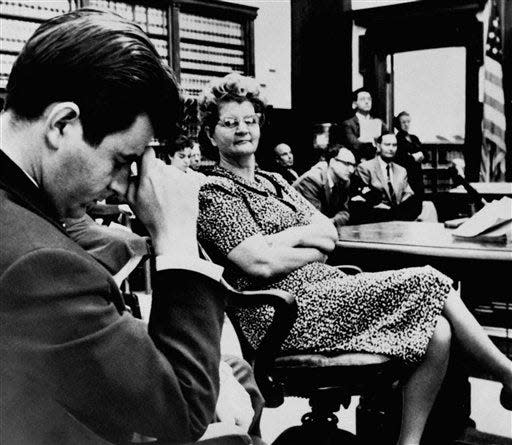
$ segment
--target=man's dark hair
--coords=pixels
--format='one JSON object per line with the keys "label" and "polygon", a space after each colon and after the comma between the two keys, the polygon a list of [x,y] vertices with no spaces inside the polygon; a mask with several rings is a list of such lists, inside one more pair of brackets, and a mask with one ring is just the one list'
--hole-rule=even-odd
{"label": "man's dark hair", "polygon": [[362,87],[352,92],[352,101],[355,102],[358,100],[358,94],[362,92],[365,92],[369,94],[373,97],[369,89]]}
{"label": "man's dark hair", "polygon": [[401,130],[400,125],[400,118],[403,116],[409,116],[410,118],[410,114],[406,111],[403,111],[393,118],[393,125],[397,130]]}
{"label": "man's dark hair", "polygon": [[168,151],[169,156],[173,156],[175,153],[183,150],[188,147],[188,148],[192,148],[193,147],[193,143],[192,139],[185,135],[179,135],[173,142],[173,143],[168,144],[167,143],[168,147],[167,153]]}
{"label": "man's dark hair", "polygon": [[341,148],[344,148],[343,144],[335,143],[333,144],[329,144],[329,146],[325,149],[324,154],[325,159],[328,163],[332,158],[335,158],[338,154]]}
{"label": "man's dark hair", "polygon": [[375,138],[375,142],[380,144],[382,142],[382,138],[386,135],[391,135],[396,136],[394,132],[387,130],[389,131],[384,131],[382,134]]}
{"label": "man's dark hair", "polygon": [[98,145],[106,135],[128,129],[140,113],[147,113],[151,121],[156,137],[163,139],[171,138],[175,130],[175,124],[181,115],[181,101],[178,86],[171,69],[164,64],[149,38],[137,25],[110,12],[87,9],[81,9],[54,18],[42,24],[27,42],[15,62],[8,81],[5,109],[13,112],[18,120],[37,120],[49,105],[55,102],[72,101],[79,107],[85,140],[92,145]]}

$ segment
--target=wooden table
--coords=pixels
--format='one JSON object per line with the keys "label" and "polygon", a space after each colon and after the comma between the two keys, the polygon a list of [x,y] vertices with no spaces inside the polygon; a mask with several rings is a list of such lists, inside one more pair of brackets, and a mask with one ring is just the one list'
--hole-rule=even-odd
{"label": "wooden table", "polygon": [[[461,284],[461,295],[466,303],[478,316],[483,324],[503,330],[512,328],[512,244],[499,244],[460,240],[451,236],[451,231],[439,223],[411,222],[394,221],[342,227],[336,250],[329,260],[330,264],[354,264],[369,272],[416,266],[431,265]],[[512,357],[512,344],[508,338],[502,345]],[[496,337],[497,342],[503,341]]]}
{"label": "wooden table", "polygon": [[[481,195],[486,199],[498,199],[504,196],[512,197],[512,182],[493,182],[485,183],[479,182],[477,183],[470,183],[471,186]],[[450,190],[448,193],[464,195],[468,193],[461,185]]]}
{"label": "wooden table", "polygon": [[[507,263],[512,267],[512,243],[502,244],[465,240],[453,237],[450,230],[445,228],[443,224],[437,223],[398,221],[384,222],[342,227],[339,231],[340,236],[338,243],[340,250],[340,255],[348,251],[352,254],[356,252],[373,255],[386,254],[398,254],[404,258],[397,265],[408,265],[405,261],[417,257],[415,263],[433,264],[444,263],[448,260],[476,261],[482,266],[482,262]],[[380,265],[369,258],[366,262],[373,270]],[[458,271],[459,267],[453,268]],[[457,262],[453,261],[454,266]]]}
{"label": "wooden table", "polygon": [[[341,227],[337,248],[329,261],[333,264],[356,264],[366,271],[379,271],[414,266],[432,265],[452,278],[462,283],[461,296],[471,309],[487,304],[492,307],[493,300],[503,301],[512,306],[512,245],[475,242],[455,239],[449,230],[439,223],[403,222],[387,222]],[[470,387],[467,375],[489,377],[476,368],[469,366],[464,355],[459,355],[456,350],[451,359],[447,379],[438,397],[431,419],[427,428],[437,429],[443,428],[447,417],[458,425],[464,426],[470,423]],[[498,329],[512,328],[512,317],[507,310],[504,318],[497,320]],[[491,338],[506,352],[511,352],[510,338]]]}

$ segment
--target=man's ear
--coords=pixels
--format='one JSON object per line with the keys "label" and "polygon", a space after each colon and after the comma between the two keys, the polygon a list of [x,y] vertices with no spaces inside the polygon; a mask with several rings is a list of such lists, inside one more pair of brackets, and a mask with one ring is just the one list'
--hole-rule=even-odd
{"label": "man's ear", "polygon": [[73,102],[59,102],[48,107],[45,113],[46,137],[47,141],[52,148],[57,149],[63,137],[66,136],[69,126],[73,126],[80,123],[79,119],[80,113],[79,107]]}
{"label": "man's ear", "polygon": [[357,104],[354,100],[352,103],[352,109],[355,110],[357,109]]}

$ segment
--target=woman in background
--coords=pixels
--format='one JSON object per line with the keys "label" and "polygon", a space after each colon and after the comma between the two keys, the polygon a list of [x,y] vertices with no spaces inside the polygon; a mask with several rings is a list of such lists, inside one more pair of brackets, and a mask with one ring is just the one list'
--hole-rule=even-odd
{"label": "woman in background", "polygon": [[191,163],[191,152],[193,145],[191,139],[184,135],[180,135],[174,142],[173,144],[167,147],[168,158],[166,163],[170,164],[182,171],[186,172],[189,168]]}
{"label": "woman in background", "polygon": [[[368,352],[396,357],[411,366],[412,372],[404,388],[404,405],[399,444],[419,444],[426,421],[445,373],[448,359],[451,335],[450,323],[457,338],[468,353],[504,384],[503,401],[512,395],[512,364],[493,344],[454,291],[449,278],[429,266],[347,276],[325,263],[328,254],[334,250],[337,233],[333,224],[315,209],[278,175],[257,169],[255,160],[265,108],[256,80],[235,74],[231,74],[214,82],[200,98],[201,127],[200,140],[219,151],[219,164],[210,173],[200,191],[200,215],[198,221],[198,238],[215,259],[225,266],[227,279],[238,289],[277,288],[292,293],[297,299],[298,317],[283,345],[283,351],[332,352]],[[255,347],[259,344],[272,318],[272,309],[264,307],[240,310],[239,319],[247,338]]]}

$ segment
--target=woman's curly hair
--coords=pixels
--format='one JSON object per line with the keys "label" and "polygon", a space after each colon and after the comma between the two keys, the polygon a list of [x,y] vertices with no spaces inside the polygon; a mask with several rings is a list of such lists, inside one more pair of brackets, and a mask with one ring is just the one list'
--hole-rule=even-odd
{"label": "woman's curly hair", "polygon": [[230,73],[224,77],[216,79],[210,83],[208,87],[204,90],[198,100],[200,126],[199,141],[201,148],[207,157],[217,160],[219,158],[212,152],[217,150],[212,146],[208,136],[212,134],[219,118],[219,108],[222,103],[233,102],[241,103],[247,101],[251,102],[254,106],[255,112],[261,114],[260,126],[263,124],[266,105],[266,99],[262,96],[258,82],[253,78],[241,75],[237,73]]}

